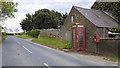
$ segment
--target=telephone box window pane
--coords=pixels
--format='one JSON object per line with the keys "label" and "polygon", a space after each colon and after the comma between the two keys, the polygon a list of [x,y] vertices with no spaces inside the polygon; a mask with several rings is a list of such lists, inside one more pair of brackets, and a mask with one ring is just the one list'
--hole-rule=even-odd
{"label": "telephone box window pane", "polygon": [[76,39],[75,41],[76,37],[75,36],[76,32],[74,28],[73,30],[73,45],[75,45],[75,44]]}
{"label": "telephone box window pane", "polygon": [[83,44],[83,29],[80,29],[79,34],[79,43],[80,45]]}

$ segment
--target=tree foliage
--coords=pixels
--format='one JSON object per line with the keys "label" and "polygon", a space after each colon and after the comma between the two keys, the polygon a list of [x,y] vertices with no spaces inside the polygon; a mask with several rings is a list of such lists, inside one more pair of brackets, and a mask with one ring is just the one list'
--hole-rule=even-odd
{"label": "tree foliage", "polygon": [[66,16],[67,18],[67,13],[63,14],[59,12],[52,10],[46,9],[42,9],[37,11],[36,11],[34,15],[26,14],[26,18],[21,21],[20,25],[21,25],[23,30],[29,31],[35,29],[49,29],[54,28],[55,29],[59,28],[63,25],[63,21],[64,23]]}
{"label": "tree foliage", "polygon": [[27,34],[29,36],[36,37],[37,39],[40,33],[40,30],[39,29],[35,29],[35,30],[28,31]]}
{"label": "tree foliage", "polygon": [[5,0],[4,1],[0,1],[0,19],[5,19],[9,17],[14,17],[13,13],[16,12],[17,12],[16,6],[17,8],[18,3],[10,2],[9,2]]}
{"label": "tree foliage", "polygon": [[33,26],[34,28],[32,21],[33,23],[32,16],[33,15],[27,14],[26,13],[26,18],[21,21],[20,25],[21,25],[23,30],[29,31],[33,29]]}
{"label": "tree foliage", "polygon": [[120,2],[116,3],[118,4],[115,4],[115,6],[113,10],[113,13],[112,13],[116,19],[120,22]]}

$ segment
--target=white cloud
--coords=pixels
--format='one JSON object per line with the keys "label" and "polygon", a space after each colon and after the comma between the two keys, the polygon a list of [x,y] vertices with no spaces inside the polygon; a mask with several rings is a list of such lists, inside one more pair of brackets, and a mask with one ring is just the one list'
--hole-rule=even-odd
{"label": "white cloud", "polygon": [[[5,21],[5,25],[8,29],[12,29],[14,31],[16,29],[21,29],[21,28],[20,24],[18,24],[22,21],[21,20],[25,18],[25,14],[23,13],[14,13],[15,17],[16,18],[9,18]],[[19,31],[21,32],[23,30]]]}

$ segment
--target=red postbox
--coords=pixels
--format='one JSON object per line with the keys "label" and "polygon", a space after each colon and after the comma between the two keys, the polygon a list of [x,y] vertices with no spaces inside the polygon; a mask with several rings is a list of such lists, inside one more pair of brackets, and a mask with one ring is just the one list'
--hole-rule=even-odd
{"label": "red postbox", "polygon": [[95,35],[94,38],[95,36],[95,42],[98,43],[100,42],[100,38],[99,35]]}
{"label": "red postbox", "polygon": [[76,50],[84,50],[85,48],[85,26],[83,24],[75,23],[77,24],[73,24],[72,27],[72,48]]}

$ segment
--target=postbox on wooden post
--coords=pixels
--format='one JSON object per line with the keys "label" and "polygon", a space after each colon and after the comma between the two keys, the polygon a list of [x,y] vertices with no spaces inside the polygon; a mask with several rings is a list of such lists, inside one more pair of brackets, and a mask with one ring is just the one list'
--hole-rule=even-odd
{"label": "postbox on wooden post", "polygon": [[83,24],[75,23],[77,24],[73,24],[72,27],[72,48],[76,50],[84,50],[85,48],[85,26]]}

